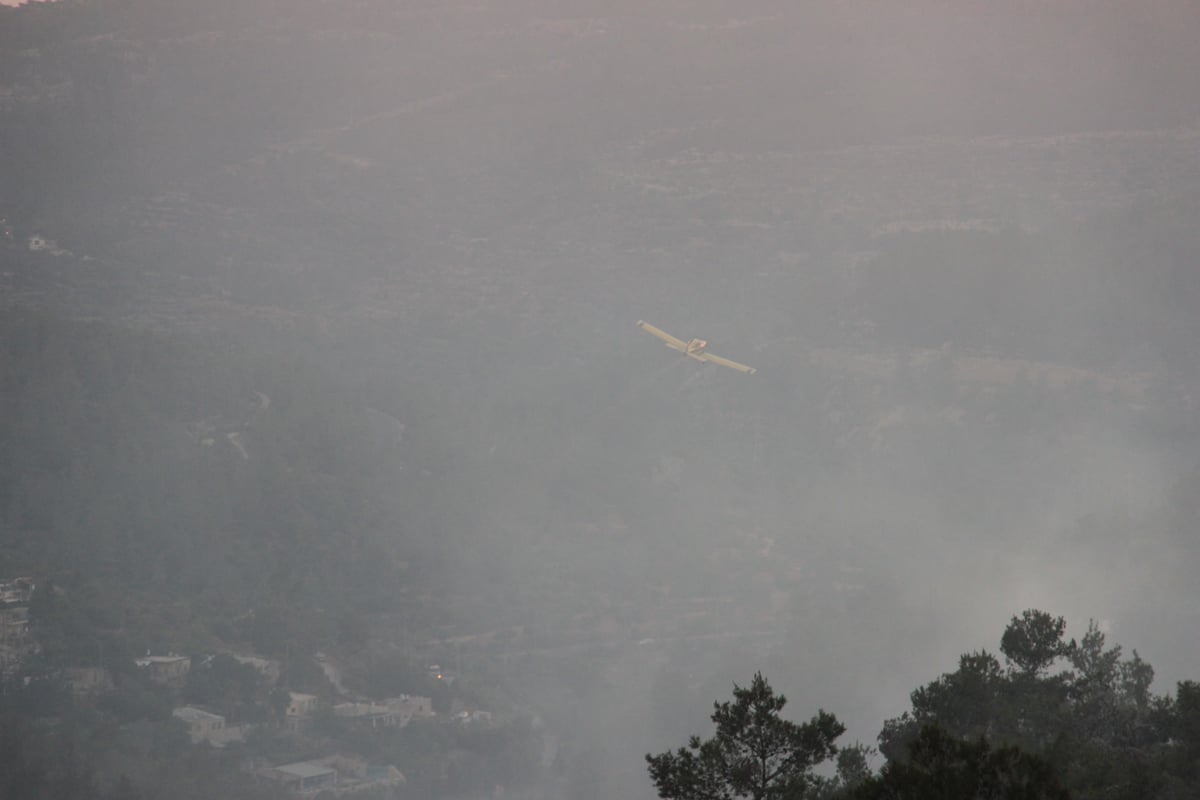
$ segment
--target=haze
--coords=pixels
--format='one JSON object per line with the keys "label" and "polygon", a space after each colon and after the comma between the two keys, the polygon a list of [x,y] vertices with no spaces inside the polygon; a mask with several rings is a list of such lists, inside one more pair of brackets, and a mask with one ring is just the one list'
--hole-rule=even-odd
{"label": "haze", "polygon": [[[359,514],[350,500],[313,522],[305,546],[353,572],[373,552],[406,568],[362,614],[368,643],[328,654],[352,675],[382,653],[452,668],[499,708],[515,708],[544,724],[544,776],[507,797],[653,797],[642,757],[704,731],[712,702],[761,669],[801,717],[825,707],[850,726],[844,741],[873,742],[883,720],[905,710],[911,689],[954,667],[959,653],[996,646],[1007,619],[1029,607],[1067,616],[1074,636],[1092,619],[1155,665],[1159,692],[1197,674],[1196,470],[1200,264],[1200,9],[1192,2],[659,2],[323,2],[165,3],[96,0],[0,10],[0,213],[6,225],[0,295],[5,315],[34,312],[222,347],[273,364],[236,383],[252,416],[256,390],[271,398],[226,454],[230,476],[262,468],[267,488],[294,480],[267,420],[290,402],[265,384],[307,369],[324,377],[318,407],[358,415],[371,441],[394,443],[357,482],[329,489],[386,498]],[[5,523],[0,573],[102,570],[110,539],[81,537],[62,564],[13,510]],[[237,570],[238,551],[189,508],[170,524],[186,547],[178,570]],[[148,613],[128,641],[197,653],[234,646],[235,633],[156,630]],[[687,359],[634,327],[639,318],[758,370],[752,376]],[[352,447],[320,412],[303,423],[335,472]],[[109,481],[102,490],[115,531],[145,488]],[[210,576],[231,619],[261,601],[232,578]],[[358,525],[379,534],[380,550],[351,550]],[[63,495],[19,490],[30,515]],[[6,471],[13,486],[32,468],[21,454]],[[331,602],[303,588],[297,608]],[[230,499],[224,519],[251,513]]]}

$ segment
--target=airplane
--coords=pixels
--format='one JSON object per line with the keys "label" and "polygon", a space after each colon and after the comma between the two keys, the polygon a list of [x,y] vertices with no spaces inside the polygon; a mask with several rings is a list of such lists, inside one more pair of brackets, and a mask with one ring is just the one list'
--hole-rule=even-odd
{"label": "airplane", "polygon": [[646,322],[639,320],[636,324],[639,328],[662,340],[670,348],[676,350],[695,360],[715,363],[751,375],[757,372],[756,368],[741,364],[707,352],[707,341],[695,338],[685,342]]}

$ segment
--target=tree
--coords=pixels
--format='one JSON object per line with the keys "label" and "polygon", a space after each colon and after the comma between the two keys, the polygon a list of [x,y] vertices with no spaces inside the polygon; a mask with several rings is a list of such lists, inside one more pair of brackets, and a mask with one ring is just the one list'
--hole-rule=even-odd
{"label": "tree", "polygon": [[1048,762],[1010,746],[992,749],[985,738],[964,741],[935,726],[925,726],[909,744],[907,759],[889,761],[878,777],[865,778],[854,793],[856,800],[898,800],[902,798],[919,798],[923,800],[1065,800],[1070,795],[1058,782]]}
{"label": "tree", "polygon": [[1013,616],[1002,637],[1000,649],[1007,659],[1032,678],[1037,676],[1061,656],[1069,656],[1074,649],[1074,641],[1068,644],[1063,641],[1066,624],[1063,617],[1054,618],[1047,612],[1031,609],[1023,612],[1020,618]]}
{"label": "tree", "polygon": [[[1120,646],[1110,646],[1094,621],[1080,641],[1064,641],[1064,620],[1033,609],[1013,618],[1004,633],[1001,647],[1011,664],[1006,671],[986,652],[963,655],[958,670],[912,692],[912,710],[886,722],[879,736],[879,750],[890,762],[883,775],[917,781],[907,764],[923,751],[927,762],[937,753],[950,753],[951,774],[970,784],[981,765],[1024,753],[1050,764],[1058,781],[1080,800],[1129,800],[1175,796],[1163,786],[1198,786],[1200,747],[1189,749],[1183,726],[1200,715],[1188,712],[1189,701],[1200,696],[1183,683],[1175,700],[1151,694],[1154,669],[1136,654],[1124,661]],[[956,795],[933,792],[933,784],[918,784],[926,787],[915,794],[870,795],[934,797]],[[929,725],[964,746],[956,750],[927,731]],[[970,749],[982,740],[991,744],[997,756]],[[1070,668],[1056,673],[1051,667],[1061,658]],[[1011,794],[965,795],[976,797],[1042,796]],[[924,750],[913,751],[922,737]]]}
{"label": "tree", "polygon": [[870,763],[871,759],[878,751],[859,742],[852,745],[839,748],[836,758],[836,773],[831,777],[817,777],[815,785],[804,795],[807,800],[847,800],[856,797],[856,793],[874,776]]}
{"label": "tree", "polygon": [[957,670],[913,691],[910,696],[913,710],[886,722],[879,736],[880,750],[888,759],[903,758],[907,748],[924,725],[937,725],[957,737],[966,739],[979,737],[1002,738],[1012,734],[1017,727],[1017,719],[1020,715],[1012,706],[1010,684],[998,660],[990,652],[983,651],[961,655]]}
{"label": "tree", "polygon": [[761,673],[756,673],[750,687],[734,686],[732,702],[715,703],[711,718],[716,726],[716,736],[705,741],[694,735],[686,748],[646,757],[650,774],[660,797],[669,800],[728,800],[745,796],[756,800],[782,800],[802,797],[814,782],[813,767],[837,755],[836,740],[846,729],[832,714],[821,711],[807,723],[799,724],[779,717],[787,698],[776,694]]}

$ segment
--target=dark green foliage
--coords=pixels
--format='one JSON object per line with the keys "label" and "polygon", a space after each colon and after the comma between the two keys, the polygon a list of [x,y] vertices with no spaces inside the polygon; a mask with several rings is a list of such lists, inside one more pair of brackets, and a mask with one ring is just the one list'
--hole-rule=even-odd
{"label": "dark green foliage", "polygon": [[148,721],[163,723],[169,721],[173,704],[171,696],[161,687],[150,684],[142,675],[122,680],[114,691],[104,693],[95,699],[95,709],[121,723]]}
{"label": "dark green foliage", "polygon": [[865,785],[874,775],[870,762],[877,750],[857,742],[852,745],[839,748],[836,758],[836,772],[832,778],[820,776],[815,778],[811,787],[803,796],[808,800],[845,800],[855,796],[855,792]]}
{"label": "dark green foliage", "polygon": [[46,677],[42,678],[32,678],[28,681],[14,679],[0,682],[0,713],[11,715],[14,719],[31,719],[37,717],[55,717],[69,712],[74,706],[69,690],[59,681]]}
{"label": "dark green foliage", "polygon": [[1068,654],[1072,648],[1062,640],[1067,626],[1063,617],[1054,618],[1045,612],[1034,610],[1025,610],[1020,617],[1013,617],[1002,637],[1000,648],[1005,657],[1028,675],[1037,677],[1058,658]]}
{"label": "dark green foliage", "polygon": [[82,760],[72,744],[66,744],[55,752],[42,751],[33,740],[34,731],[27,726],[8,722],[0,727],[0,796],[36,800],[89,800],[98,795],[93,767]]}
{"label": "dark green foliage", "polygon": [[268,720],[271,708],[269,682],[253,665],[243,664],[224,654],[219,654],[194,666],[190,672],[182,696],[187,703],[202,706],[225,717],[230,722],[262,722]]}
{"label": "dark green foliage", "polygon": [[[1012,666],[1007,672],[987,652],[962,656],[958,670],[912,692],[912,710],[884,723],[879,749],[889,759],[883,775],[914,782],[919,774],[906,764],[919,758],[934,764],[939,754],[954,753],[955,774],[970,783],[978,767],[1000,758],[1017,770],[1031,769],[1035,756],[1075,798],[1140,800],[1144,798],[1189,796],[1200,783],[1196,764],[1200,755],[1200,694],[1192,683],[1180,683],[1175,698],[1152,696],[1153,668],[1136,653],[1124,660],[1120,646],[1109,647],[1099,626],[1092,621],[1081,641],[1064,642],[1065,622],[1035,609],[1012,619],[1001,645]],[[1049,668],[1062,657],[1072,669],[1049,675]],[[998,744],[995,752],[979,745],[984,740]]]}
{"label": "dark green foliage", "polygon": [[962,740],[935,726],[924,726],[908,745],[905,759],[888,761],[879,776],[865,779],[852,795],[860,800],[1065,800],[1071,796],[1059,783],[1050,764],[1044,760],[1010,746],[993,749],[986,739]]}
{"label": "dark green foliage", "polygon": [[1200,682],[1186,681],[1178,684],[1174,701],[1169,707],[1163,709],[1161,718],[1174,744],[1167,755],[1168,775],[1168,784],[1175,788],[1188,787],[1191,793],[1179,796],[1200,797]]}
{"label": "dark green foliage", "polygon": [[924,725],[938,725],[963,738],[993,737],[1012,742],[1021,742],[1025,737],[1040,735],[1036,719],[1045,709],[1054,709],[1065,695],[1065,688],[1053,680],[1025,686],[1038,696],[1037,703],[1014,704],[1014,674],[1006,674],[995,657],[986,651],[961,655],[958,670],[913,691],[911,695],[912,709],[899,718],[887,721],[879,738],[881,752],[890,759],[902,757],[909,740]]}
{"label": "dark green foliage", "polygon": [[443,695],[448,700],[448,688],[445,681],[437,681],[421,663],[398,653],[389,653],[372,658],[368,664],[363,681],[363,688],[365,695],[373,697],[390,697],[402,694],[411,694],[432,697],[436,701],[439,695]]}
{"label": "dark green foliage", "polygon": [[736,797],[748,797],[757,800],[772,798],[801,798],[814,784],[813,768],[838,753],[834,741],[846,730],[833,715],[821,711],[807,723],[799,724],[781,718],[780,713],[786,704],[786,697],[776,694],[761,673],[757,673],[749,687],[734,686],[734,701],[714,704],[712,719],[716,726],[716,736],[704,741],[693,735],[686,748],[646,757],[650,774],[660,797],[670,800],[723,800]]}
{"label": "dark green foliage", "polygon": [[860,743],[846,747],[841,748],[837,754],[836,762],[837,766],[837,778],[842,785],[848,788],[853,788],[872,776],[869,760],[874,750]]}

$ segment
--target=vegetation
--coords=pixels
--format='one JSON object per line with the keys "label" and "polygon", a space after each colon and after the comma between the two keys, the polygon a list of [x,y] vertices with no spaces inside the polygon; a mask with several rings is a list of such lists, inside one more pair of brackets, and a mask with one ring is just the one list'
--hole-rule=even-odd
{"label": "vegetation", "polygon": [[1076,799],[1177,797],[1180,791],[1195,791],[1194,740],[1196,684],[1180,682],[1173,697],[1152,695],[1153,668],[1135,652],[1125,659],[1120,645],[1107,646],[1105,635],[1093,620],[1081,640],[1065,640],[1066,621],[1039,610],[1027,610],[1012,619],[1000,640],[1006,666],[986,650],[961,656],[958,669],[912,692],[912,710],[886,722],[879,738],[881,751],[890,761],[882,776],[899,786],[915,780],[945,752],[951,752],[957,776],[984,775],[996,770],[1041,785],[1042,777],[1054,777],[1039,796],[1054,797],[1060,786]]}
{"label": "vegetation", "polygon": [[6,457],[0,467],[0,539],[8,568],[38,575],[41,583],[30,613],[48,664],[95,664],[100,650],[111,665],[147,649],[184,651],[239,642],[270,656],[365,644],[347,639],[353,620],[395,606],[396,591],[413,580],[401,570],[410,558],[423,575],[418,547],[405,548],[388,479],[397,469],[397,453],[372,440],[362,401],[298,363],[289,367],[237,355],[221,346],[94,323],[76,323],[39,315],[9,314],[0,319],[0,388],[9,410],[0,421]]}
{"label": "vegetation", "polygon": [[670,800],[717,800],[734,797],[748,797],[754,800],[767,800],[802,797],[815,783],[813,769],[838,754],[834,741],[846,730],[832,714],[821,711],[807,723],[797,724],[779,716],[786,703],[786,697],[776,694],[761,673],[757,673],[748,687],[733,686],[734,700],[714,704],[712,719],[716,727],[716,734],[707,741],[693,735],[686,748],[646,757],[651,777],[660,797]]}
{"label": "vegetation", "polygon": [[1068,800],[1072,796],[1057,780],[1049,763],[1009,745],[992,749],[984,738],[968,742],[951,736],[943,728],[926,725],[908,744],[904,759],[888,761],[878,777],[869,777],[856,786],[852,796],[858,800],[900,800],[904,798],[931,800]]}
{"label": "vegetation", "polygon": [[[1093,621],[1080,641],[1065,639],[1066,620],[1032,608],[1012,618],[1000,641],[1007,667],[986,651],[962,655],[958,670],[912,692],[912,710],[885,723],[878,742],[886,762],[876,775],[868,766],[872,751],[859,745],[839,750],[833,743],[844,728],[825,711],[803,726],[779,718],[784,701],[758,673],[749,688],[734,687],[734,702],[715,703],[716,736],[706,741],[693,736],[686,749],[646,757],[653,786],[667,800],[709,800],[738,797],[820,800],[901,800],[908,797],[935,800],[1083,800],[1194,797],[1200,782],[1196,757],[1200,750],[1200,683],[1180,682],[1173,697],[1151,695],[1153,669],[1135,653],[1123,660],[1120,646],[1107,647],[1104,634]],[[837,755],[835,777],[814,776],[812,767]]]}
{"label": "vegetation", "polygon": [[[26,697],[27,690],[8,685],[0,702],[0,796],[36,800],[143,800],[172,797],[187,800],[201,800],[217,794],[238,800],[280,800],[288,796],[275,787],[261,784],[239,768],[235,756],[192,746],[184,732],[171,725],[154,724],[145,720],[117,725],[114,720],[85,710],[44,706],[44,697]],[[37,710],[21,706],[30,701],[37,705]]]}
{"label": "vegetation", "polygon": [[[402,505],[417,519],[430,515],[419,495],[395,481],[402,467],[396,442],[381,437],[363,397],[307,363],[239,352],[220,338],[184,337],[22,311],[0,317],[0,391],[10,412],[1,417],[0,573],[38,576],[28,615],[36,650],[0,680],[0,793],[5,797],[189,798],[212,792],[243,800],[284,796],[243,772],[243,758],[282,764],[346,747],[373,762],[401,767],[414,791],[436,796],[528,783],[540,773],[540,735],[523,716],[475,728],[455,723],[449,713],[471,693],[431,677],[410,651],[371,652],[383,631],[402,624],[415,636],[437,622],[438,548],[407,530],[397,513]],[[372,698],[414,693],[431,698],[443,721],[366,734],[325,711],[308,741],[280,733],[288,688],[315,693],[330,701],[334,690],[311,656],[322,649],[351,667],[346,679]],[[246,741],[219,752],[191,744],[171,710],[186,703],[223,715],[229,725],[258,725]],[[133,662],[145,653],[183,652],[194,657],[185,684],[174,688],[155,684]],[[104,670],[111,684],[73,695],[66,674],[75,666]],[[227,654],[228,650],[254,652],[278,661],[278,682]]]}

